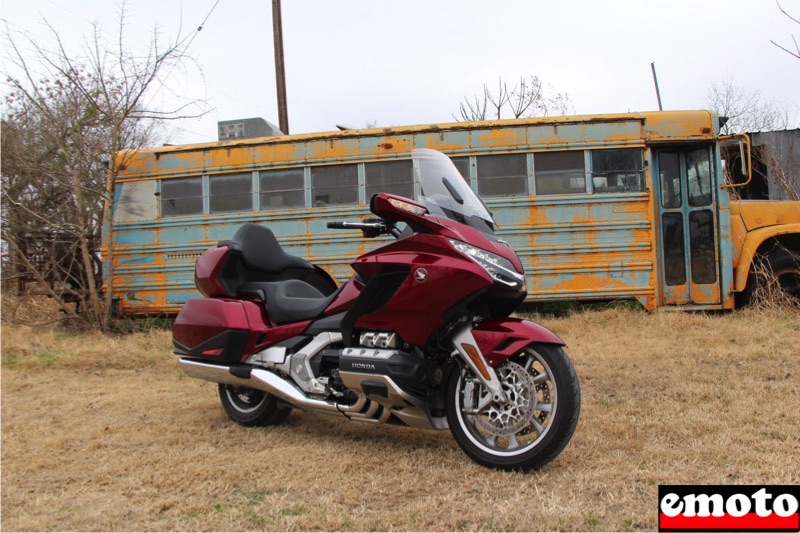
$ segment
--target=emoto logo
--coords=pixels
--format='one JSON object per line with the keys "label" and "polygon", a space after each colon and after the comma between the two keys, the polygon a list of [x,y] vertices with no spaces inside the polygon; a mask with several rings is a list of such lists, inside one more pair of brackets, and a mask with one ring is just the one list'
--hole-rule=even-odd
{"label": "emoto logo", "polygon": [[798,511],[798,501],[800,497],[800,486],[715,486],[689,485],[671,486],[659,486],[659,531],[786,531],[800,531],[800,515]]}

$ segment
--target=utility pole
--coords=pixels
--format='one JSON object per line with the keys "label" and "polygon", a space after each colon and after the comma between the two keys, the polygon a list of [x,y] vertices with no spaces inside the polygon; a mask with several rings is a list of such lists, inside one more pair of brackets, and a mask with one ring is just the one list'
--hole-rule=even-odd
{"label": "utility pole", "polygon": [[279,122],[279,128],[285,134],[289,134],[287,103],[284,61],[281,12],[281,5],[280,0],[272,0],[274,47],[277,91]]}

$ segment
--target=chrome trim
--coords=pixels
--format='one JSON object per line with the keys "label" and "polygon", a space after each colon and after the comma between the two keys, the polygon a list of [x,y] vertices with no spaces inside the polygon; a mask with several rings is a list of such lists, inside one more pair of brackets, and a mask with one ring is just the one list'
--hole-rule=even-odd
{"label": "chrome trim", "polygon": [[363,396],[359,396],[356,402],[352,405],[346,405],[320,399],[310,398],[301,390],[285,378],[269,370],[257,368],[251,369],[250,379],[240,378],[231,374],[229,366],[212,364],[185,358],[179,358],[179,364],[187,376],[212,382],[241,386],[264,391],[289,404],[299,409],[318,414],[343,416],[349,419],[370,422],[385,422],[391,414],[385,407],[379,418],[374,418],[380,406]]}
{"label": "chrome trim", "polygon": [[220,365],[205,363],[199,361],[183,358],[179,358],[179,365],[186,375],[193,378],[218,383],[255,388],[252,384],[250,379],[245,379],[235,376],[228,371],[230,367]]}
{"label": "chrome trim", "polygon": [[281,371],[290,376],[301,389],[308,393],[322,395],[326,394],[326,386],[317,380],[310,365],[310,361],[329,345],[334,343],[341,342],[342,338],[341,333],[329,332],[323,332],[314,337],[311,342],[290,357],[287,361],[282,364],[275,365],[274,368]]}
{"label": "chrome trim", "polygon": [[380,348],[397,348],[398,342],[396,333],[392,332],[365,332],[360,335],[359,342],[361,346]]}
{"label": "chrome trim", "polygon": [[394,415],[408,426],[423,429],[437,429],[428,413],[426,403],[408,394],[389,377],[382,374],[369,374],[354,372],[340,372],[340,376],[344,385],[358,394],[366,396],[362,389],[361,384],[365,381],[370,381],[382,383],[387,387],[388,398],[373,396],[368,397],[373,403],[382,405],[384,409],[384,419],[388,419],[390,415]]}
{"label": "chrome trim", "polygon": [[342,356],[352,358],[367,358],[387,360],[393,356],[402,352],[395,350],[386,350],[374,348],[361,347],[351,348],[346,348],[342,350]]}
{"label": "chrome trim", "polygon": [[[506,401],[506,397],[499,379],[493,368],[487,362],[471,332],[472,328],[472,323],[466,323],[457,329],[451,337],[456,351],[473,372],[475,376],[485,387],[492,395],[478,407],[483,408],[494,402],[502,402]],[[489,376],[488,380],[484,377],[462,346],[462,344],[468,344],[474,347],[481,358]]]}
{"label": "chrome trim", "polygon": [[286,347],[279,347],[273,346],[254,354],[247,359],[247,363],[263,366],[267,368],[273,368],[284,363],[286,358]]}

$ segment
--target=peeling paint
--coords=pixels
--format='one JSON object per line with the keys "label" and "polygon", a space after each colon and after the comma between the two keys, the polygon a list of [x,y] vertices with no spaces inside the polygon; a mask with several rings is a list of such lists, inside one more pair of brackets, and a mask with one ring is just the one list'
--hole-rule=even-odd
{"label": "peeling paint", "polygon": [[[667,140],[675,148],[683,142],[714,142],[718,133],[716,116],[705,111],[640,113],[444,124],[344,131],[158,148],[118,154],[116,161],[119,168],[117,201],[124,185],[154,178],[162,179],[315,164],[357,163],[407,157],[412,149],[427,146],[458,157],[517,152],[536,153],[553,150],[586,150],[633,147],[644,151],[644,192],[585,193],[542,196],[484,197],[500,228],[499,235],[518,251],[527,274],[528,301],[565,300],[636,299],[649,310],[667,304],[712,308],[731,307],[734,265],[746,260],[747,237],[753,226],[787,223],[789,215],[772,211],[770,206],[747,212],[734,203],[730,211],[727,192],[719,193],[715,211],[718,283],[679,288],[666,286],[663,280],[658,181],[655,177],[653,153]],[[366,205],[343,205],[301,209],[203,215],[158,219],[158,209],[140,210],[148,215],[117,219],[114,229],[115,255],[114,293],[123,314],[176,313],[186,298],[199,296],[194,287],[193,259],[220,240],[228,239],[245,221],[268,224],[288,253],[300,256],[325,269],[341,283],[351,276],[350,261],[387,241],[362,239],[360,233],[331,231],[324,226],[330,220],[355,220],[369,215]],[[304,185],[306,198],[312,198],[307,171]],[[736,288],[741,291],[741,271],[736,270]],[[716,149],[716,180],[722,174]],[[788,209],[790,214],[799,212],[796,201]],[[365,196],[362,171],[360,198]]]}

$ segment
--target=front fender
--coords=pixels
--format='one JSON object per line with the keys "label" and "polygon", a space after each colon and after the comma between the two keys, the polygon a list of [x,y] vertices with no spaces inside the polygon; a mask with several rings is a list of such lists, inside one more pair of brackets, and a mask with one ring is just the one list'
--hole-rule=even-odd
{"label": "front fender", "polygon": [[509,358],[521,352],[521,350],[532,343],[545,343],[561,346],[565,345],[563,340],[546,328],[531,321],[513,318],[489,320],[480,322],[473,328],[471,332],[482,354],[490,366],[495,367],[501,364]]}
{"label": "front fender", "polygon": [[800,235],[800,223],[793,223],[756,229],[748,232],[746,235],[737,263],[734,268],[735,284],[735,291],[740,292],[745,289],[752,262],[760,246],[769,239],[785,235]]}

